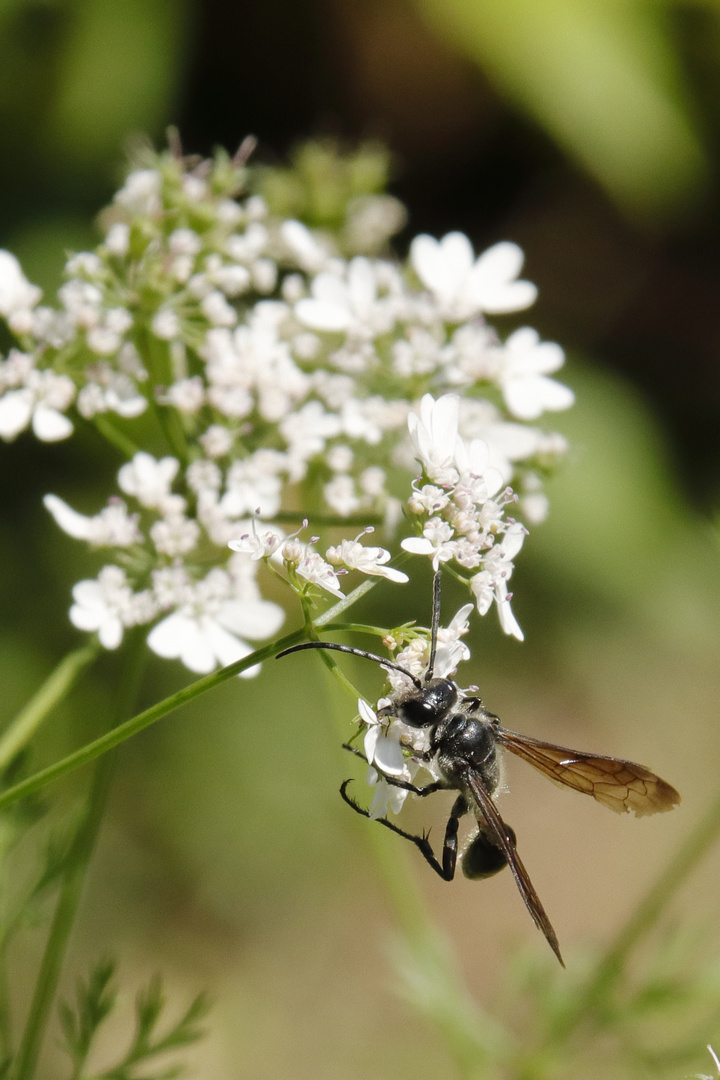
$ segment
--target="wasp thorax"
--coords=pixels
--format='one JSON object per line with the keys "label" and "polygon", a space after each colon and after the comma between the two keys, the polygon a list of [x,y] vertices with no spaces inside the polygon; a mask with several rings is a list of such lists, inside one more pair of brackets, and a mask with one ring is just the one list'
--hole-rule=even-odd
{"label": "wasp thorax", "polygon": [[458,687],[449,679],[434,679],[420,690],[406,693],[396,699],[393,705],[382,711],[387,715],[392,715],[410,726],[417,727],[427,727],[436,723],[456,704],[458,697]]}

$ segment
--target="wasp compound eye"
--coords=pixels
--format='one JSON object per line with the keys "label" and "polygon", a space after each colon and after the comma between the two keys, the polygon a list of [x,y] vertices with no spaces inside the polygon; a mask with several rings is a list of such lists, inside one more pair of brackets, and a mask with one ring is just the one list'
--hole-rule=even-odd
{"label": "wasp compound eye", "polygon": [[421,692],[409,694],[396,705],[396,714],[398,718],[407,724],[414,727],[425,727],[436,723],[456,704],[458,696],[458,689],[454,683],[446,679],[440,679],[430,682]]}

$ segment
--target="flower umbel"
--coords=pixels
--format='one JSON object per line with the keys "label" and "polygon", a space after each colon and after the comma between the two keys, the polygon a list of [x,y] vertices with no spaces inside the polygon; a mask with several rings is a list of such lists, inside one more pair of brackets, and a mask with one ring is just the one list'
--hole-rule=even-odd
{"label": "flower umbel", "polygon": [[[346,205],[334,233],[276,213],[265,172],[222,154],[204,163],[170,154],[147,155],[129,175],[102,219],[103,239],[96,249],[71,256],[55,303],[44,301],[11,254],[0,251],[0,313],[18,343],[0,363],[0,438],[13,439],[29,428],[44,442],[69,438],[79,419],[92,423],[128,455],[117,471],[117,489],[95,513],[80,513],[56,493],[45,504],[63,531],[107,555],[99,577],[76,585],[71,619],[113,649],[131,625],[152,625],[147,642],[159,655],[180,658],[192,671],[209,671],[278,629],[282,616],[275,600],[263,599],[264,582],[278,572],[303,596],[345,597],[341,576],[355,572],[402,584],[407,574],[391,565],[390,549],[330,536],[325,555],[283,528],[308,516],[319,530],[352,518],[354,527],[398,523],[403,476],[422,466],[407,507],[416,528],[403,541],[404,550],[468,572],[480,614],[496,603],[505,630],[520,637],[507,586],[523,532],[505,512],[517,495],[535,522],[546,512],[542,478],[564,449],[563,439],[534,425],[545,412],[569,407],[573,394],[551,377],[564,361],[561,349],[525,327],[503,341],[484,316],[524,310],[535,301],[536,287],[519,277],[524,255],[506,241],[477,256],[463,234],[415,238],[407,266],[388,255],[387,238],[403,223],[403,209],[374,185],[378,170],[349,169]],[[369,187],[358,193],[356,177],[367,175]]]}
{"label": "flower umbel", "polygon": [[444,563],[455,562],[460,571],[474,571],[467,582],[475,597],[479,614],[486,614],[494,599],[503,630],[522,641],[523,635],[510,606],[511,595],[506,588],[514,567],[512,560],[521,548],[526,532],[524,526],[505,514],[506,508],[518,500],[510,487],[498,495],[503,476],[489,464],[489,448],[482,439],[465,440],[458,434],[459,398],[449,394],[437,400],[426,394],[421,401],[419,418],[412,413],[408,421],[412,441],[423,471],[407,504],[422,535],[405,538],[401,545],[407,552],[430,557],[435,571]]}

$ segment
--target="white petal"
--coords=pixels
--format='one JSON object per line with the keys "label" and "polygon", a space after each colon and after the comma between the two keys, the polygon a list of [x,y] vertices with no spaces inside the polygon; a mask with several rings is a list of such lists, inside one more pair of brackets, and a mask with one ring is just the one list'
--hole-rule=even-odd
{"label": "white petal", "polygon": [[306,298],[299,301],[295,306],[295,313],[298,319],[308,327],[333,332],[339,332],[347,329],[350,324],[350,315],[348,309],[334,304],[310,298]]}
{"label": "white petal", "polygon": [[153,628],[147,638],[147,644],[157,655],[169,659],[181,658],[184,665],[199,674],[207,674],[216,668],[216,659],[197,622],[179,613],[175,612],[168,616]]}
{"label": "white petal", "polygon": [[487,439],[491,449],[491,461],[494,455],[501,455],[510,461],[522,460],[536,453],[541,440],[541,433],[539,429],[511,422],[503,422],[487,425]]}
{"label": "white petal", "polygon": [[376,725],[378,724],[378,720],[376,714],[365,700],[359,697],[358,702],[358,711],[362,720],[369,726]]}
{"label": "white petal", "polygon": [[98,612],[106,610],[105,592],[99,581],[95,579],[85,579],[76,583],[72,589],[72,594],[75,601],[87,609],[93,609]]}
{"label": "white petal", "polygon": [[71,606],[69,616],[71,623],[78,629],[88,632],[93,632],[98,630],[102,624],[103,617],[108,613],[97,608],[87,607],[78,603]]}
{"label": "white petal", "polygon": [[474,253],[468,238],[463,233],[455,232],[447,235],[439,242],[426,235],[417,236],[411,245],[410,256],[412,264],[421,281],[444,301],[452,302],[466,279],[473,265]]}
{"label": "white petal", "polygon": [[371,262],[365,257],[356,257],[351,261],[348,271],[348,284],[353,306],[358,314],[368,310],[376,298],[376,281]]}
{"label": "white petal", "polygon": [[402,540],[400,546],[405,550],[413,554],[430,555],[434,553],[435,549],[432,543],[427,538],[414,537]]}
{"label": "white petal", "polygon": [[373,764],[375,751],[376,746],[381,734],[381,727],[378,723],[374,723],[366,730],[363,741],[365,756],[369,764]]}
{"label": "white petal", "polygon": [[[368,812],[371,819],[386,817],[388,812],[396,814],[400,812],[404,801],[408,794],[406,790],[390,784],[384,779],[380,778],[375,781],[375,788],[373,798]],[[372,783],[369,777],[367,782]]]}
{"label": "white petal", "polygon": [[268,638],[275,634],[284,621],[285,613],[280,606],[270,601],[237,601],[227,601],[222,607],[217,617],[219,623],[234,633],[249,637],[254,640]]}
{"label": "white petal", "polygon": [[386,784],[389,790],[387,801],[388,810],[394,814],[399,814],[401,810],[405,800],[409,794],[407,790],[394,785]]}
{"label": "white petal", "polygon": [[559,382],[540,375],[511,379],[503,386],[503,395],[509,409],[516,418],[530,420],[537,419],[546,410],[558,411],[571,407],[575,399],[573,391]]}
{"label": "white petal", "polygon": [[537,296],[537,288],[529,281],[515,280],[522,267],[524,256],[522,250],[515,244],[508,242],[502,242],[493,246],[480,256],[472,270],[468,284],[468,294],[483,311],[494,314],[523,310],[533,304]]}
{"label": "white petal", "polygon": [[457,667],[460,662],[468,659],[470,655],[468,647],[460,641],[456,640],[448,643],[440,643],[437,648],[433,675],[437,678],[447,678]]}
{"label": "white petal", "polygon": [[507,241],[502,241],[490,247],[479,256],[472,270],[472,276],[474,280],[482,280],[487,283],[496,282],[506,282],[516,279],[522,268],[524,261],[524,254],[522,250],[517,244]]}
{"label": "white petal", "polygon": [[461,607],[451,621],[447,629],[450,633],[455,634],[464,626],[473,610],[475,605],[471,603],[467,603]]}
{"label": "white petal", "polygon": [[8,391],[0,400],[0,436],[7,441],[13,440],[17,435],[27,427],[32,414],[33,396],[31,391],[24,389]]}
{"label": "white petal", "polygon": [[422,397],[420,416],[423,423],[430,434],[434,446],[446,449],[449,454],[453,453],[457,436],[460,398],[455,394],[445,394],[436,400],[430,394],[426,394]]}
{"label": "white petal", "polygon": [[386,817],[389,807],[389,797],[392,789],[383,779],[376,783],[368,814],[371,820],[375,820]]}
{"label": "white petal", "polygon": [[381,730],[380,736],[377,740],[374,751],[373,762],[383,773],[392,776],[401,776],[405,771],[405,760],[399,740],[399,734],[384,735]]}
{"label": "white petal", "polygon": [[38,287],[30,284],[22,271],[20,263],[13,254],[5,250],[0,250],[0,314],[7,317],[20,310],[33,307],[38,301],[42,294]]}
{"label": "white petal", "polygon": [[250,654],[252,650],[250,646],[220,625],[213,621],[208,621],[205,631],[205,635],[220,665],[224,667],[241,659]]}
{"label": "white petal", "polygon": [[438,241],[428,235],[424,234],[418,236],[412,241],[410,249],[410,261],[420,280],[428,287],[434,289],[436,282],[440,281],[442,275],[439,260],[440,253]]}
{"label": "white petal", "polygon": [[89,540],[93,533],[93,519],[77,512],[61,499],[53,494],[49,494],[43,497],[43,502],[46,508],[51,514],[58,525],[65,533],[77,539]]}
{"label": "white petal", "polygon": [[377,567],[373,569],[365,571],[366,573],[383,577],[388,580],[398,583],[406,583],[409,579],[408,575],[396,569],[388,567]]}
{"label": "white petal", "polygon": [[529,374],[549,374],[561,368],[565,361],[564,350],[555,342],[542,342],[537,332],[533,328],[523,327],[511,334],[504,344],[512,375],[521,372]]}
{"label": "white petal", "polygon": [[68,437],[73,433],[74,428],[72,423],[63,413],[39,404],[34,410],[32,422],[32,427],[35,434],[41,441],[50,442],[59,441]]}
{"label": "white petal", "polygon": [[520,641],[524,641],[524,635],[512,611],[509,600],[505,599],[501,601],[498,600],[497,606],[501,627],[506,634],[513,636]]}
{"label": "white petal", "polygon": [[279,227],[282,238],[305,269],[315,270],[322,266],[327,257],[325,252],[308,228],[298,221],[294,220],[287,220]]}
{"label": "white petal", "polygon": [[103,647],[110,650],[116,649],[120,644],[123,638],[124,630],[123,624],[118,616],[109,616],[98,629],[98,638]]}
{"label": "white petal", "polygon": [[488,314],[501,314],[524,310],[533,305],[537,297],[537,287],[529,281],[521,280],[491,287],[487,285],[483,291],[481,310]]}
{"label": "white petal", "polygon": [[526,532],[523,526],[519,524],[509,526],[501,543],[503,558],[508,560],[512,560],[522,547],[526,536]]}

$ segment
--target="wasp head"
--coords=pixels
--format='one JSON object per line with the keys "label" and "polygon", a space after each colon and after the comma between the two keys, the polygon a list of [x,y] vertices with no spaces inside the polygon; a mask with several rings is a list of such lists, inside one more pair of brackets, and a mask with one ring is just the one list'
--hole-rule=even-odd
{"label": "wasp head", "polygon": [[430,680],[422,689],[401,692],[395,695],[392,703],[378,712],[378,717],[393,717],[412,727],[420,728],[427,727],[435,724],[454,707],[458,699],[458,688],[450,679],[438,678]]}

